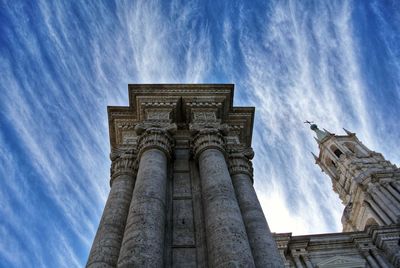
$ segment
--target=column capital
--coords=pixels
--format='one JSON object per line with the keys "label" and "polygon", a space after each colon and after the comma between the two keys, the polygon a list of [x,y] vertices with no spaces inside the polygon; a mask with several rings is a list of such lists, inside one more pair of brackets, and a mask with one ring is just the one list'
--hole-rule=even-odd
{"label": "column capital", "polygon": [[254,151],[250,148],[235,148],[229,150],[229,157],[228,155],[229,161],[229,171],[231,175],[232,176],[238,174],[245,174],[249,176],[253,184],[253,168],[251,160],[254,156]]}
{"label": "column capital", "polygon": [[371,248],[370,250],[371,254],[375,257],[380,255],[380,254],[377,248]]}
{"label": "column capital", "polygon": [[113,149],[110,155],[110,158],[112,162],[111,165],[110,171],[111,177],[110,181],[110,185],[111,187],[113,182],[118,176],[122,175],[125,175],[134,176],[137,170],[136,155],[134,150],[132,149]]}
{"label": "column capital", "polygon": [[220,128],[216,128],[212,127],[214,128],[191,129],[191,133],[195,133],[192,142],[192,148],[195,159],[206,149],[216,149],[221,151],[224,155],[226,154],[225,147],[225,141],[223,137],[223,132]]}
{"label": "column capital", "polygon": [[136,132],[141,134],[138,141],[138,159],[140,159],[140,156],[146,151],[150,149],[157,149],[163,151],[169,159],[171,157],[171,153],[174,145],[174,141],[170,133],[173,133],[176,129],[176,124],[170,124],[164,127],[154,126],[148,127],[145,129],[139,129],[141,130]]}
{"label": "column capital", "polygon": [[308,252],[304,253],[300,254],[300,255],[306,264],[306,265],[308,268],[310,264],[311,266],[311,259],[309,255],[308,256]]}
{"label": "column capital", "polygon": [[370,256],[370,254],[369,249],[368,249],[362,248],[364,249],[360,249],[359,252],[366,258]]}

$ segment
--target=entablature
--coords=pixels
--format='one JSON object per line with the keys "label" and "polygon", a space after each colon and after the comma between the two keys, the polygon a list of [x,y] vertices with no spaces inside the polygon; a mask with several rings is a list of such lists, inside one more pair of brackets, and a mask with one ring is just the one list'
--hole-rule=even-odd
{"label": "entablature", "polygon": [[170,123],[175,123],[179,129],[189,129],[189,125],[195,124],[206,127],[217,127],[221,125],[227,125],[226,139],[228,143],[242,144],[246,147],[251,147],[252,130],[254,118],[254,107],[233,107],[233,99],[234,85],[230,84],[129,84],[129,107],[122,107],[108,106],[110,143],[112,148],[131,145],[136,146],[137,142],[137,134],[134,129],[139,123],[151,126],[155,126]]}

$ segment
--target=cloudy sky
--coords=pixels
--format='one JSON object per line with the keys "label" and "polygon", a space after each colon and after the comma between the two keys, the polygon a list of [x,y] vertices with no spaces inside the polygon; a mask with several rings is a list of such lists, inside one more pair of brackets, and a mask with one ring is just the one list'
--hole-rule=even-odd
{"label": "cloudy sky", "polygon": [[308,119],[335,133],[343,133],[342,127],[354,131],[369,148],[381,152],[394,163],[399,164],[400,130],[400,1],[379,1],[190,1],[186,0],[160,1],[30,1],[0,0],[0,267],[79,267],[85,264],[109,189],[109,147],[106,105],[128,105],[127,83],[235,83],[235,105],[256,106],[256,117],[253,141],[255,152],[255,186],[272,231],[299,234],[341,231],[340,217],[343,207],[331,188],[330,180],[315,164],[309,151],[318,152],[312,133],[302,121]]}

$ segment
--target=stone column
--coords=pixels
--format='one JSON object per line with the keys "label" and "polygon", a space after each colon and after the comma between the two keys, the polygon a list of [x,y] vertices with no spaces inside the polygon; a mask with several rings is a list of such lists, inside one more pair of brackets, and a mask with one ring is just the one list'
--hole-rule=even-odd
{"label": "stone column", "polygon": [[118,261],[118,267],[163,267],[164,253],[164,236],[166,204],[167,166],[172,147],[173,140],[165,130],[158,128],[149,128],[139,137],[139,165],[135,188],[134,189],[120,254]]}
{"label": "stone column", "polygon": [[390,219],[391,222],[389,223],[395,223],[397,222],[397,218],[395,214],[391,209],[386,209],[390,206],[387,201],[382,195],[378,190],[377,192],[377,188],[375,185],[371,184],[370,184],[368,188],[368,192],[372,197],[372,198],[378,205],[381,208],[382,212],[387,214]]}
{"label": "stone column", "polygon": [[310,259],[308,255],[301,255],[305,263],[307,268],[313,268],[313,266]]}
{"label": "stone column", "polygon": [[389,267],[384,260],[384,259],[381,254],[380,254],[376,248],[372,249],[371,250],[372,256],[377,260],[380,266],[380,267],[385,268],[389,268]]}
{"label": "stone column", "polygon": [[254,154],[251,148],[244,151],[231,153],[229,157],[229,169],[239,205],[254,259],[256,267],[284,267],[283,261],[278,251],[276,243],[271,233],[265,217],[253,186],[253,169],[250,160]]}
{"label": "stone column", "polygon": [[393,214],[398,215],[400,211],[400,210],[398,207],[398,203],[390,193],[385,188],[378,184],[376,185],[375,186],[375,190],[376,192],[385,203],[388,209],[389,207],[391,211],[392,210],[393,210]]}
{"label": "stone column", "polygon": [[293,259],[295,263],[295,267],[298,268],[303,268],[303,265],[301,264],[300,257],[299,255],[293,255]]}
{"label": "stone column", "polygon": [[391,241],[383,242],[383,250],[387,255],[389,257],[389,261],[395,266],[393,267],[400,267],[400,247],[398,244],[397,239],[393,241]]}
{"label": "stone column", "polygon": [[390,183],[393,188],[399,192],[400,192],[400,182],[396,181],[394,181]]}
{"label": "stone column", "polygon": [[396,199],[396,200],[400,202],[400,195],[393,187],[390,183],[390,182],[386,183],[385,182],[384,186]]}
{"label": "stone column", "polygon": [[214,128],[210,129],[201,129],[193,139],[195,159],[198,159],[202,191],[202,198],[204,209],[206,236],[208,255],[208,259],[210,267],[254,267],[254,262],[239,206],[237,202],[230,175],[224,155],[224,141],[220,131]]}
{"label": "stone column", "polygon": [[364,249],[362,250],[361,251],[362,255],[364,256],[371,267],[372,268],[379,268],[379,266],[376,262],[374,258],[370,255],[369,250],[365,249]]}
{"label": "stone column", "polygon": [[134,184],[135,162],[134,155],[129,151],[123,152],[111,154],[112,165],[111,168],[111,188],[93,244],[90,253],[86,267],[116,267],[119,253],[123,236]]}
{"label": "stone column", "polygon": [[382,210],[376,203],[372,198],[370,194],[366,193],[364,199],[364,200],[376,215],[386,224],[391,224],[391,220],[390,219]]}

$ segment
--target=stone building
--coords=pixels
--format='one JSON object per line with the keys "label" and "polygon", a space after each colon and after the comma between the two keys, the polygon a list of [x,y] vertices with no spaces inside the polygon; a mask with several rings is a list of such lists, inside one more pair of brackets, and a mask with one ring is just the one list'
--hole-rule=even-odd
{"label": "stone building", "polygon": [[316,162],[327,175],[331,178],[333,189],[339,196],[345,206],[342,218],[343,233],[338,233],[298,236],[293,236],[289,233],[274,235],[286,267],[400,267],[400,228],[399,224],[400,212],[400,169],[388,161],[379,153],[370,150],[358,140],[355,134],[345,130],[346,135],[336,135],[320,129],[314,124],[310,128],[316,132],[316,139],[320,151],[318,157],[314,155]]}
{"label": "stone building", "polygon": [[396,225],[400,206],[399,169],[384,159],[382,155],[371,151],[359,142],[355,135],[349,132],[344,136],[339,136],[320,130],[313,124],[320,150],[317,162],[332,179],[334,190],[338,192],[346,207],[343,217],[344,233],[298,236],[271,233],[253,187],[253,171],[251,160],[254,154],[251,145],[254,111],[254,107],[233,107],[233,84],[164,84],[160,85],[129,85],[129,107],[108,107],[111,154],[111,189],[89,256],[87,267],[353,267],[400,267],[399,244],[400,227]]}

